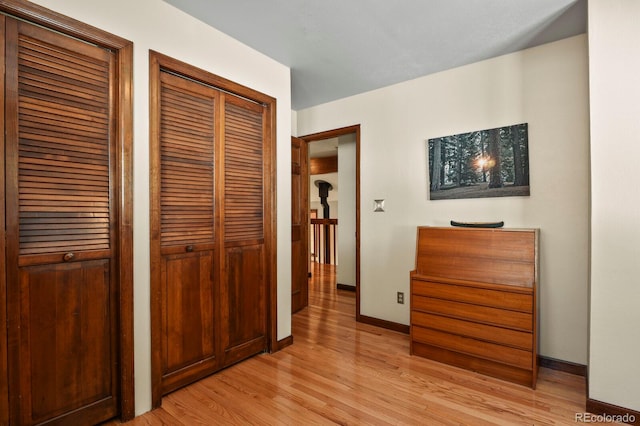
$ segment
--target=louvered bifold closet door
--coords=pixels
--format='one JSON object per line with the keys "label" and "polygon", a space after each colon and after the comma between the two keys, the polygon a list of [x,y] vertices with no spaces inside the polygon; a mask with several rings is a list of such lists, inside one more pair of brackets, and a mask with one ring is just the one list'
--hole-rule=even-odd
{"label": "louvered bifold closet door", "polygon": [[215,318],[216,313],[214,279],[215,240],[214,225],[215,221],[214,174],[215,112],[218,92],[206,86],[166,72],[160,72],[160,183],[160,213],[159,234],[161,253],[162,328],[162,385],[164,394],[218,369],[216,353]]}
{"label": "louvered bifold closet door", "polygon": [[20,424],[37,424],[53,421],[69,424],[94,424],[117,415],[118,400],[117,335],[117,288],[115,231],[117,226],[112,187],[115,160],[114,99],[112,82],[115,78],[115,60],[112,52],[30,24],[6,18],[6,205],[10,383],[9,387],[13,419]]}
{"label": "louvered bifold closet door", "polygon": [[265,151],[264,106],[229,94],[224,94],[224,209],[222,226],[224,237],[224,268],[222,290],[222,314],[226,330],[223,334],[224,366],[265,350],[266,346],[267,305],[266,282],[267,277],[265,251],[265,174],[264,155]]}

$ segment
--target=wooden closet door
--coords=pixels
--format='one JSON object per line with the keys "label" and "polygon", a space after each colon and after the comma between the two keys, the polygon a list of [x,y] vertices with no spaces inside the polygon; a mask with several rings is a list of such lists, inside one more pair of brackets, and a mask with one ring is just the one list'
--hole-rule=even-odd
{"label": "wooden closet door", "polygon": [[12,423],[27,425],[52,421],[70,424],[95,424],[118,414],[118,323],[117,214],[113,182],[117,182],[116,175],[114,99],[115,61],[112,52],[24,22],[6,18],[6,79],[5,83],[6,167],[6,265],[7,271],[9,387]]}
{"label": "wooden closet door", "polygon": [[217,318],[217,298],[214,276],[216,271],[214,177],[215,114],[218,91],[206,86],[166,72],[160,72],[160,148],[156,155],[160,170],[156,183],[159,187],[157,205],[160,214],[154,215],[153,233],[154,245],[160,249],[160,285],[162,310],[161,331],[162,368],[162,394],[166,393],[215,371],[218,367],[216,336]]}
{"label": "wooden closet door", "polygon": [[222,337],[224,354],[223,365],[228,365],[267,349],[267,310],[268,302],[267,281],[269,274],[265,248],[265,203],[266,195],[264,154],[265,150],[264,105],[224,93],[224,168],[222,177],[223,197],[222,231],[224,236],[223,268],[221,282]]}
{"label": "wooden closet door", "polygon": [[[274,200],[273,181],[274,153],[272,149],[275,100],[209,73],[156,52],[150,52],[151,174],[151,247],[152,404],[159,407],[164,394],[240,360],[268,349],[275,323],[269,323],[269,310],[275,275],[270,263],[275,263],[274,225],[270,221]],[[254,97],[264,99],[264,103],[251,101]]]}

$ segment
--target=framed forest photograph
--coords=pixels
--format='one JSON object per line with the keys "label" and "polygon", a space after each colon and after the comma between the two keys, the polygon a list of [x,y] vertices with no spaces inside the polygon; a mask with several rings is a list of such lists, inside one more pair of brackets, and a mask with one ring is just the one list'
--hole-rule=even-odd
{"label": "framed forest photograph", "polygon": [[528,133],[527,122],[520,124],[429,139],[427,143],[428,158],[429,194],[431,200],[517,196],[530,196],[529,179]]}

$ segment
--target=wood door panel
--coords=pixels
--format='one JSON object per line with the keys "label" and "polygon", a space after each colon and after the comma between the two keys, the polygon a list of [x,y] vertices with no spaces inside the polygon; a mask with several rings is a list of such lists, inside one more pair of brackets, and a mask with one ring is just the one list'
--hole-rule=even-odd
{"label": "wood door panel", "polygon": [[152,203],[156,211],[151,218],[153,263],[160,265],[153,272],[152,279],[157,285],[160,316],[153,315],[153,340],[157,341],[160,364],[154,372],[154,385],[164,394],[213,372],[218,368],[216,320],[218,315],[216,305],[215,266],[215,183],[214,164],[216,129],[215,115],[219,92],[210,87],[168,72],[158,70],[156,85],[159,105],[154,105],[158,138],[152,153],[152,169],[155,173],[153,178]]}
{"label": "wood door panel", "polygon": [[9,343],[9,390],[12,422],[22,424],[57,423],[92,424],[104,421],[118,414],[120,406],[119,320],[120,278],[128,266],[115,260],[123,254],[120,212],[116,208],[125,189],[117,186],[119,176],[125,177],[127,172],[119,169],[117,153],[119,140],[117,80],[118,53],[26,22],[8,19],[5,31],[6,56],[5,109],[6,206]]}
{"label": "wood door panel", "polygon": [[221,280],[222,324],[223,330],[222,337],[224,356],[222,364],[226,366],[262,351],[267,347],[267,272],[265,260],[265,202],[269,189],[265,188],[264,133],[265,110],[262,105],[234,96],[224,95],[224,202],[223,206],[224,266]]}
{"label": "wood door panel", "polygon": [[263,146],[264,142],[263,127],[263,120],[264,108],[256,103],[232,96],[225,96],[224,127],[224,242],[264,241],[264,198],[264,181]]}
{"label": "wood door panel", "polygon": [[179,371],[183,375],[188,373],[189,367],[205,362],[210,366],[215,363],[214,307],[213,262],[213,251],[166,256],[164,260],[162,275],[162,280],[164,284],[164,305],[163,328],[164,332],[163,347],[163,377]]}
{"label": "wood door panel", "polygon": [[[10,415],[9,394],[8,344],[7,333],[8,326],[7,321],[8,317],[7,294],[6,257],[6,233],[5,206],[0,209],[0,424],[8,424]],[[0,30],[0,75],[0,82],[2,82],[2,89],[0,97],[0,127],[1,135],[5,133],[5,104],[4,99],[5,77],[5,41],[3,35]],[[6,152],[5,149],[5,138],[0,136],[0,152],[2,152],[2,156],[0,156],[0,176],[6,180],[5,169]],[[5,185],[0,183],[0,202],[5,203]],[[0,28],[6,28],[6,16],[0,14]]]}
{"label": "wood door panel", "polygon": [[17,86],[17,133],[19,138],[17,171],[19,182],[19,240],[20,256],[92,250],[107,250],[111,248],[111,237],[109,220],[111,191],[109,186],[110,168],[110,108],[111,102],[109,82],[114,60],[113,53],[26,23],[18,23],[17,60],[13,64]]}
{"label": "wood door panel", "polygon": [[96,410],[97,406],[110,411],[110,417],[117,414],[117,377],[113,361],[116,356],[116,345],[115,334],[111,332],[115,326],[112,313],[115,308],[115,293],[110,284],[110,263],[107,259],[65,264],[44,265],[21,268],[19,277],[21,294],[20,349],[21,371],[21,412],[25,424],[39,423],[77,409],[92,406],[91,410]]}
{"label": "wood door panel", "polygon": [[291,229],[292,259],[292,314],[308,306],[309,241],[308,182],[308,153],[306,142],[292,136],[291,144],[292,148],[292,170],[291,174],[292,192],[291,196],[292,204],[292,225]]}
{"label": "wood door panel", "polygon": [[208,87],[165,72],[160,74],[160,145],[159,149],[160,173],[160,223],[153,226],[160,230],[160,244],[164,247],[179,245],[209,244],[214,241],[214,116],[217,92]]}
{"label": "wood door panel", "polygon": [[0,99],[0,126],[2,133],[0,172],[3,181],[0,197],[3,201],[0,277],[0,424],[62,424],[85,425],[101,423],[120,413],[125,420],[134,416],[133,365],[131,186],[131,95],[133,43],[28,2],[9,1],[0,3],[0,79],[3,83]]}
{"label": "wood door panel", "polygon": [[223,364],[227,365],[262,351],[266,346],[266,304],[265,269],[264,248],[262,244],[254,246],[232,247],[226,249],[225,276],[222,297],[226,331],[223,335],[225,356]]}

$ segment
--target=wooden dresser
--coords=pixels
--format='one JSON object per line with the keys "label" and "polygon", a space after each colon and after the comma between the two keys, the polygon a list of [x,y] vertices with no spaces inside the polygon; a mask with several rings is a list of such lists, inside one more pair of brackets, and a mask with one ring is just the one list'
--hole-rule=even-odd
{"label": "wooden dresser", "polygon": [[537,375],[537,306],[536,295],[538,279],[538,229],[499,229],[419,227],[417,234],[416,269],[410,273],[411,283],[411,354],[428,358],[535,388]]}

